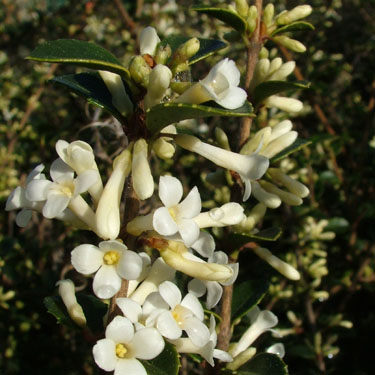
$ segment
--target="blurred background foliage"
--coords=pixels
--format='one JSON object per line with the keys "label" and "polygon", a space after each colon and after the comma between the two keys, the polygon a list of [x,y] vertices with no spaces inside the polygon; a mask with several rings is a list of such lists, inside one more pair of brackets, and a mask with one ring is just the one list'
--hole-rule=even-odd
{"label": "blurred background foliage", "polygon": [[[372,355],[375,332],[375,279],[374,275],[375,227],[374,161],[375,151],[374,117],[375,97],[375,2],[362,0],[309,0],[315,11],[309,19],[316,27],[315,31],[303,33],[298,38],[308,46],[306,54],[295,56],[281,50],[284,59],[297,59],[296,78],[312,81],[312,88],[300,94],[306,109],[291,120],[301,137],[311,139],[313,144],[282,162],[300,166],[298,177],[309,186],[311,194],[302,207],[292,208],[284,206],[267,213],[264,225],[279,222],[284,231],[281,239],[269,248],[297,266],[303,276],[301,282],[291,282],[274,273],[269,293],[262,302],[262,308],[271,309],[279,317],[282,340],[286,347],[286,360],[291,374],[375,374],[375,366]],[[172,34],[224,38],[229,30],[220,22],[189,11],[190,1],[157,1],[139,1],[0,0],[0,200],[3,208],[10,192],[25,181],[27,175],[35,165],[44,162],[49,165],[56,157],[54,145],[58,139],[82,139],[93,145],[104,172],[111,164],[111,156],[121,144],[121,128],[111,117],[47,81],[55,75],[78,71],[74,68],[36,63],[23,59],[41,42],[61,38],[72,38],[93,41],[108,49],[124,63],[136,52],[136,36],[143,27],[153,25],[161,37]],[[69,267],[70,252],[76,244],[96,240],[89,234],[79,235],[74,229],[36,215],[26,229],[15,226],[15,213],[2,210],[0,244],[0,374],[19,374],[32,371],[38,374],[99,374],[91,359],[91,348],[95,339],[87,332],[56,325],[55,318],[46,311],[42,298],[56,293],[54,283],[63,276],[72,277],[84,290],[86,279],[77,279]],[[185,182],[191,185],[200,179],[201,169],[193,159],[185,157],[176,173],[190,172]],[[239,43],[234,40],[223,54],[236,60],[239,67],[244,68],[244,53]],[[259,259],[244,250],[240,257],[243,267],[255,276]],[[221,120],[215,118],[198,128],[211,137]],[[289,9],[302,3],[290,0],[272,1],[278,10]],[[197,65],[194,75],[200,77],[208,70],[206,62]],[[238,129],[238,121],[222,126],[231,135]],[[260,116],[257,127],[265,126],[264,117]],[[215,192],[216,202],[224,192]],[[218,5],[226,1],[203,2]],[[220,56],[208,58],[215,63]],[[159,165],[159,170],[167,169],[167,165]]]}

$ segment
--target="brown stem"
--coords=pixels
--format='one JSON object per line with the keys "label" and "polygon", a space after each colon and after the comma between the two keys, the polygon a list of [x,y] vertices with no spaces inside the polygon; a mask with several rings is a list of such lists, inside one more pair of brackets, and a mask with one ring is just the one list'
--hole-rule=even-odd
{"label": "brown stem", "polygon": [[136,26],[135,22],[133,20],[128,13],[123,5],[121,0],[114,0],[116,7],[117,7],[121,18],[126,27],[130,28],[130,32],[133,32]]}

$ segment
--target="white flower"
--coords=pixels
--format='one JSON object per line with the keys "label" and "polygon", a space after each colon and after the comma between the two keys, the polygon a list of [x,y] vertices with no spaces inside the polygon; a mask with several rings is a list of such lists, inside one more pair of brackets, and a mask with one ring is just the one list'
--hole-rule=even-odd
{"label": "white flower", "polygon": [[241,107],[247,99],[247,92],[238,86],[240,81],[240,73],[234,62],[226,58],[218,63],[212,68],[207,77],[192,86],[177,98],[176,102],[199,104],[208,101],[213,100],[224,108],[231,109],[235,109]]}
{"label": "white flower", "polygon": [[[236,263],[228,265],[233,269],[233,275],[229,280],[225,281],[218,282],[214,281],[201,280],[196,278],[190,281],[188,285],[188,291],[193,294],[197,297],[202,297],[207,291],[206,305],[207,309],[211,309],[217,305],[221,298],[222,294],[222,285],[232,285],[235,281],[237,277],[239,265]],[[210,262],[220,264],[228,264],[228,257],[225,253],[221,251],[217,251],[207,260]]]}
{"label": "white flower", "polygon": [[210,335],[209,330],[203,322],[204,316],[203,309],[197,297],[189,293],[182,299],[181,293],[176,285],[169,281],[166,281],[159,285],[159,293],[162,301],[157,304],[161,307],[158,309],[146,319],[146,326],[155,320],[155,326],[161,335],[169,339],[176,339],[182,336],[182,331],[186,332],[188,336],[196,346],[200,347],[204,345],[209,341]]}
{"label": "white flower", "polygon": [[158,356],[164,348],[164,340],[155,328],[147,328],[138,330],[134,333],[134,328],[130,320],[125,317],[120,316],[116,316],[108,326],[107,326],[104,339],[99,340],[93,348],[93,354],[96,364],[102,369],[106,371],[114,371],[114,375],[148,375],[142,364],[138,359],[149,360]]}
{"label": "white flower", "polygon": [[83,311],[81,305],[78,304],[75,293],[75,287],[73,281],[69,279],[64,279],[66,280],[61,280],[56,283],[56,286],[58,286],[58,291],[69,314],[72,320],[80,326],[86,326],[86,319]]}
{"label": "white flower", "polygon": [[243,155],[222,149],[200,141],[197,137],[184,134],[182,135],[178,135],[175,139],[176,143],[188,150],[199,154],[218,165],[224,168],[235,171],[239,174],[245,185],[245,189],[243,199],[244,202],[250,197],[251,191],[251,180],[256,180],[262,177],[268,168],[269,164],[269,159],[255,153],[251,155]]}
{"label": "white flower", "polygon": [[126,177],[129,175],[131,168],[131,156],[130,151],[126,148],[114,161],[112,174],[107,182],[99,201],[95,216],[96,229],[99,236],[104,239],[116,239],[120,230],[120,201]]}
{"label": "white flower", "polygon": [[144,99],[144,105],[146,109],[147,109],[155,105],[160,103],[165,95],[169,87],[172,76],[172,72],[167,66],[162,64],[159,64],[154,67],[149,76],[149,83],[147,89],[147,93]]}
{"label": "white flower", "polygon": [[287,97],[283,97],[275,95],[272,95],[265,99],[264,104],[269,108],[275,107],[281,110],[288,112],[295,113],[300,112],[303,108],[303,104],[300,100],[292,98]]}
{"label": "white flower", "polygon": [[84,244],[77,247],[71,252],[71,261],[74,268],[80,273],[87,275],[92,274],[96,272],[93,283],[93,289],[95,294],[100,298],[105,299],[113,297],[119,290],[121,286],[121,278],[130,280],[135,279],[139,276],[142,271],[143,262],[140,256],[136,253],[127,249],[125,245],[117,241],[103,241],[99,243],[99,247],[89,244]]}
{"label": "white flower", "polygon": [[230,351],[230,354],[235,357],[248,348],[260,335],[269,330],[276,325],[277,325],[278,321],[277,317],[270,311],[266,310],[261,311],[257,308],[252,310],[251,318],[252,322],[251,326],[247,329],[240,339],[234,346]]}
{"label": "white flower", "polygon": [[157,34],[156,30],[152,27],[151,28],[150,26],[143,29],[140,34],[140,53],[141,55],[148,54],[152,56],[154,56],[156,49],[157,46],[160,41],[160,39]]}
{"label": "white flower", "polygon": [[159,196],[164,206],[155,210],[152,221],[154,230],[164,236],[170,236],[179,233],[182,239],[187,246],[192,245],[199,237],[199,226],[195,223],[194,218],[201,212],[201,199],[197,187],[193,188],[182,202],[180,202],[183,194],[183,188],[181,183],[177,178],[169,176],[161,176],[159,183]]}
{"label": "white flower", "polygon": [[103,186],[102,182],[95,159],[94,153],[91,147],[88,143],[81,141],[76,141],[69,143],[63,140],[58,140],[55,147],[58,155],[64,162],[68,165],[79,175],[87,170],[91,170],[96,171],[97,175],[97,180],[93,185],[89,187],[88,191],[94,200],[95,204],[97,204],[103,190]]}

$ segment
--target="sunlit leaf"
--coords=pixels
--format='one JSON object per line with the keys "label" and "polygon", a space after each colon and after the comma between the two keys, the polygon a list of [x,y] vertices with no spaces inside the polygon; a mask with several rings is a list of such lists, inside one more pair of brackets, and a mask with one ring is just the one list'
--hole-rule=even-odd
{"label": "sunlit leaf", "polygon": [[203,13],[220,20],[233,28],[238,31],[242,34],[246,31],[246,27],[247,25],[245,20],[236,13],[230,10],[224,8],[220,8],[201,6],[195,6],[190,9],[198,12]]}
{"label": "sunlit leaf", "polygon": [[213,102],[208,102],[204,105],[199,105],[187,103],[176,103],[170,102],[168,103],[164,103],[154,106],[147,110],[146,117],[146,124],[151,134],[157,134],[161,129],[170,124],[178,122],[183,120],[209,117],[216,116],[245,117],[254,117],[253,109],[251,104],[247,102],[241,107],[234,110],[230,110],[219,106]]}

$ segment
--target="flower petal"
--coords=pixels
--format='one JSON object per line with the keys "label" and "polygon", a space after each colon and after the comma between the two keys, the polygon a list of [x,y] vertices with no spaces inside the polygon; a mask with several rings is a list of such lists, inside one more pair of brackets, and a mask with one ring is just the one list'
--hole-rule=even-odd
{"label": "flower petal", "polygon": [[121,343],[123,344],[131,342],[134,336],[134,328],[132,322],[128,318],[118,315],[109,323],[106,329],[105,334],[106,338],[110,339],[116,343]]}
{"label": "flower petal", "polygon": [[16,219],[16,224],[20,227],[26,227],[30,220],[32,216],[32,211],[28,209],[23,209],[17,214]]}
{"label": "flower petal", "polygon": [[182,330],[174,319],[171,312],[169,311],[164,311],[158,316],[156,328],[160,333],[163,336],[169,339],[176,339],[182,336]]}
{"label": "flower petal", "polygon": [[202,321],[203,321],[204,317],[204,314],[202,306],[196,296],[190,293],[186,294],[181,303],[181,305],[187,308],[194,313],[197,318]]}
{"label": "flower petal", "polygon": [[211,309],[217,305],[220,300],[221,296],[222,296],[223,290],[222,286],[217,282],[210,282],[210,281],[206,283],[207,290],[207,294],[206,307],[209,309]]}
{"label": "flower petal", "polygon": [[139,322],[138,321],[142,313],[142,308],[138,303],[134,301],[129,298],[116,298],[116,303],[119,307],[124,315],[126,317],[133,323]]}
{"label": "flower petal", "polygon": [[188,289],[189,293],[193,294],[197,297],[202,297],[206,292],[206,286],[204,282],[198,279],[192,279],[188,284]]}
{"label": "flower petal", "polygon": [[49,218],[54,218],[61,214],[68,206],[68,205],[70,201],[70,197],[67,196],[62,194],[56,193],[58,194],[49,194],[48,198],[43,208],[42,212],[44,217]]}
{"label": "flower petal", "polygon": [[153,219],[153,224],[155,231],[162,235],[167,236],[175,234],[178,230],[178,227],[176,223],[171,216],[169,212],[167,207],[160,207],[154,212]]}
{"label": "flower petal", "polygon": [[96,246],[89,244],[84,244],[75,248],[71,253],[71,262],[76,271],[85,275],[88,275],[96,272],[103,263],[103,254]]}
{"label": "flower petal", "polygon": [[96,183],[98,179],[98,172],[94,170],[86,170],[78,176],[75,180],[75,185],[74,194],[75,196],[87,191],[90,187]]}
{"label": "flower petal", "polygon": [[113,371],[115,368],[117,360],[116,353],[115,354],[116,343],[109,339],[105,338],[100,340],[94,345],[93,349],[93,353],[94,359],[97,365],[102,369],[106,371]]}
{"label": "flower petal", "polygon": [[196,317],[190,316],[192,317],[185,318],[181,327],[184,331],[185,330],[189,338],[190,338],[194,345],[201,347],[205,345],[209,341],[210,337],[210,333],[206,325]]}
{"label": "flower petal", "polygon": [[215,242],[213,237],[207,232],[201,231],[200,230],[198,239],[190,246],[196,251],[203,257],[208,258],[212,256],[214,252],[215,248]]}
{"label": "flower petal", "polygon": [[51,165],[50,170],[50,174],[53,181],[56,181],[62,178],[65,180],[73,180],[74,176],[74,172],[72,168],[67,165],[62,159],[58,158]]}
{"label": "flower petal", "polygon": [[246,91],[239,87],[230,87],[221,94],[219,99],[215,101],[223,107],[227,109],[235,109],[241,107],[245,102],[247,98],[247,94]]}
{"label": "flower petal", "polygon": [[178,287],[173,283],[169,281],[165,281],[159,285],[159,293],[172,309],[181,302],[182,295]]}
{"label": "flower petal", "polygon": [[33,180],[27,185],[26,192],[26,199],[27,199],[31,201],[43,201],[47,199],[47,193],[49,188],[52,183],[51,181],[47,180]]}
{"label": "flower petal", "polygon": [[131,343],[131,347],[135,357],[145,360],[149,360],[154,358],[160,354],[163,351],[165,344],[163,339],[159,332],[154,328],[146,328],[140,330],[136,332],[133,339]]}
{"label": "flower petal", "polygon": [[106,299],[111,298],[118,292],[121,286],[121,278],[117,273],[115,267],[107,265],[103,265],[96,274],[94,278],[93,285],[93,289],[96,296],[102,299]]}
{"label": "flower petal", "polygon": [[134,358],[125,358],[123,359],[119,359],[116,364],[116,369],[115,367],[114,375],[147,375],[147,373],[144,367],[141,362]]}
{"label": "flower petal", "polygon": [[133,251],[124,250],[117,265],[117,271],[120,276],[125,279],[130,280],[134,280],[138,278],[142,272],[142,268],[143,264],[142,259],[138,254]]}
{"label": "flower petal", "polygon": [[177,205],[180,201],[182,197],[183,193],[183,188],[181,182],[177,178],[170,176],[161,176],[159,182],[159,196],[163,204],[168,208]]}
{"label": "flower petal", "polygon": [[198,215],[201,211],[201,198],[197,187],[195,186],[189,193],[183,201],[178,205],[178,209],[179,215],[183,218],[193,218]]}
{"label": "flower petal", "polygon": [[200,232],[200,229],[197,223],[192,219],[183,219],[179,221],[178,226],[178,230],[181,236],[183,241],[187,247],[189,247],[195,243],[198,240]]}

